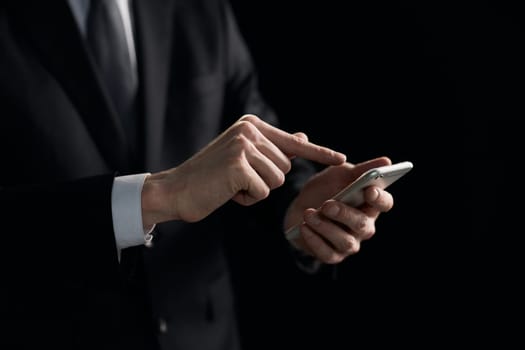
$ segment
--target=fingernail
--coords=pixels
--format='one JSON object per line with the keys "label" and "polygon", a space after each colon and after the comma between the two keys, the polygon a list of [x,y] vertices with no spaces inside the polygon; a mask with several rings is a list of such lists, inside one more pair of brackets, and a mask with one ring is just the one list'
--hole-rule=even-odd
{"label": "fingernail", "polygon": [[335,151],[335,153],[336,157],[340,158],[341,162],[345,162],[346,160],[346,154],[339,152]]}

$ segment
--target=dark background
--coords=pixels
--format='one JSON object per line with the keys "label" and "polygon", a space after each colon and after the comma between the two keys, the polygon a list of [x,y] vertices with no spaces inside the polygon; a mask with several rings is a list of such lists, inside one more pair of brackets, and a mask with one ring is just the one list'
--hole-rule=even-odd
{"label": "dark background", "polygon": [[[383,155],[389,156],[394,162],[408,160],[414,163],[413,171],[391,188],[396,206],[377,221],[377,234],[363,245],[360,253],[351,257],[336,269],[326,268],[317,276],[303,276],[283,263],[286,253],[273,248],[274,241],[258,244],[258,248],[239,253],[233,258],[238,270],[239,308],[247,350],[272,348],[276,346],[307,349],[325,349],[335,346],[349,347],[354,342],[417,346],[486,343],[493,340],[500,345],[510,340],[515,328],[499,316],[517,313],[512,302],[519,279],[509,279],[521,259],[508,240],[509,234],[516,234],[511,218],[496,214],[493,208],[501,199],[497,191],[504,189],[500,173],[509,172],[519,136],[515,123],[522,117],[523,38],[521,11],[510,2],[425,1],[323,2],[299,3],[267,0],[263,1],[231,1],[259,70],[262,91],[281,117],[285,130],[306,132],[313,141],[345,152],[352,163]],[[494,191],[483,191],[491,182],[499,185]]]}

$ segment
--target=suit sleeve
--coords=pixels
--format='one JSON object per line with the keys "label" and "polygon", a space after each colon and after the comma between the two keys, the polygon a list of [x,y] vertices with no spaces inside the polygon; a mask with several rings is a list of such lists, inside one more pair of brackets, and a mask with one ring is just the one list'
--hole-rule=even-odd
{"label": "suit sleeve", "polygon": [[113,280],[118,274],[118,266],[117,252],[112,225],[111,202],[111,193],[114,176],[110,174],[64,183],[49,185],[32,185],[0,188],[0,209],[5,242],[2,246],[2,270],[6,273],[16,270],[18,276],[10,276],[18,279],[37,280],[43,278],[54,283],[77,284],[98,284]]}

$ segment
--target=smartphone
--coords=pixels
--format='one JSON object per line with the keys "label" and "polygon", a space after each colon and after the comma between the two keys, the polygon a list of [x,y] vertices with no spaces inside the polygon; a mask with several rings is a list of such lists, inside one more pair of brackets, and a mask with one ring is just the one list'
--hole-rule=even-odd
{"label": "smartphone", "polygon": [[[396,181],[410,171],[413,167],[413,163],[409,161],[404,161],[398,163],[369,169],[334,196],[331,198],[341,201],[354,207],[360,206],[364,201],[364,189],[372,185],[377,186],[384,189]],[[290,228],[285,234],[287,239],[293,239],[299,236],[300,232],[300,223]]]}

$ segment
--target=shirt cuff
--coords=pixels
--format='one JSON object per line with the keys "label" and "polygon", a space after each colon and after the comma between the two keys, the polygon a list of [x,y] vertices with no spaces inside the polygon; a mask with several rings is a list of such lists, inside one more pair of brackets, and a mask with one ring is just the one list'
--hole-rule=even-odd
{"label": "shirt cuff", "polygon": [[146,178],[151,173],[136,174],[116,177],[113,184],[112,195],[112,210],[113,226],[117,248],[121,249],[142,244],[148,244],[151,239],[150,231],[145,233],[143,226],[141,202],[141,195],[144,182]]}

